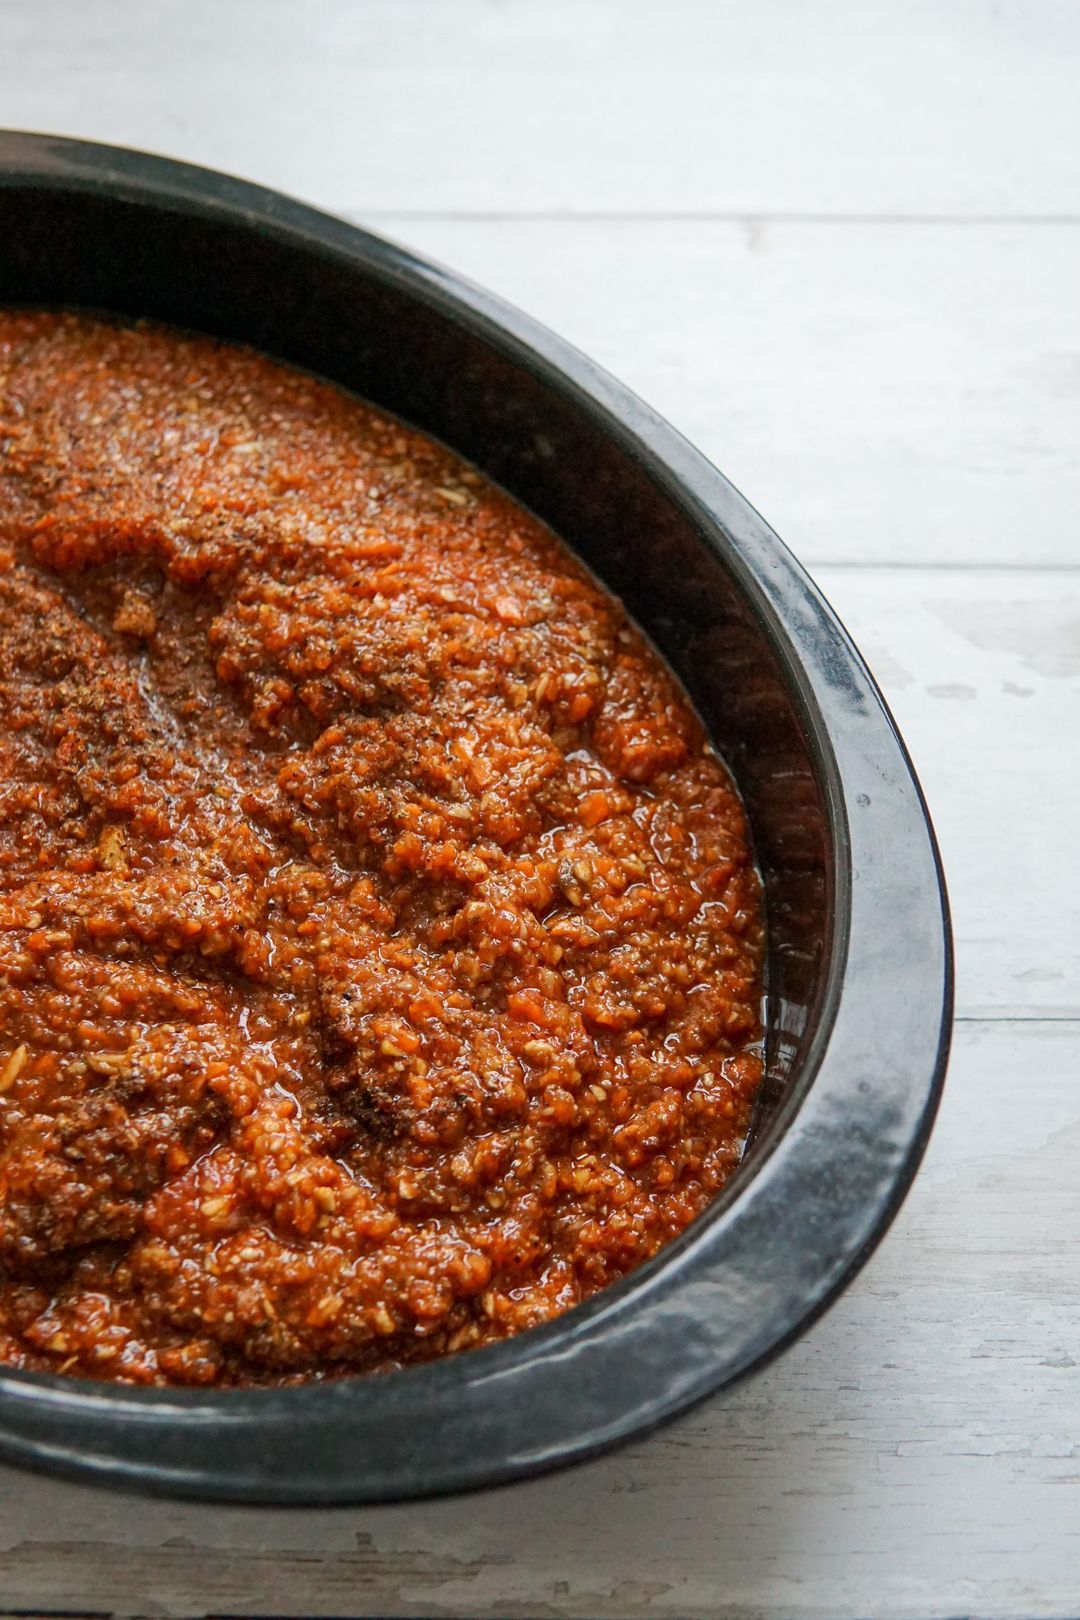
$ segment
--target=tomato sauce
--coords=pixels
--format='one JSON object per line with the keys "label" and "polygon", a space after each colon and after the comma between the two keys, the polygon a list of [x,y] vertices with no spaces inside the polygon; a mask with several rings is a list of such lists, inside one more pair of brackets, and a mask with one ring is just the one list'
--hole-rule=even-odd
{"label": "tomato sauce", "polygon": [[79,1376],[158,1384],[247,1385],[379,1371],[496,1340],[554,1317],[645,1261],[701,1212],[738,1163],[759,1078],[762,922],[744,809],[680,688],[619,606],[536,520],[443,447],[339,390],[249,351],[161,329],[61,313],[0,311],[0,1363]]}

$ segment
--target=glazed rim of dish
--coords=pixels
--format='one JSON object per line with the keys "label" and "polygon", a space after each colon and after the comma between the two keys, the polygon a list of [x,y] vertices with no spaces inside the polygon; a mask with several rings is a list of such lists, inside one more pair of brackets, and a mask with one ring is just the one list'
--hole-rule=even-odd
{"label": "glazed rim of dish", "polygon": [[205,170],[138,153],[41,136],[0,133],[0,187],[86,195],[196,220],[219,219],[403,290],[408,299],[471,331],[522,370],[545,380],[641,467],[722,561],[781,664],[827,808],[832,874],[824,974],[813,1039],[756,1151],[703,1214],[647,1264],[561,1317],[496,1345],[385,1375],[279,1388],[210,1392],[101,1384],[0,1368],[0,1458],[114,1484],[195,1497],[284,1503],[385,1501],[493,1484],[593,1454],[644,1431],[759,1366],[808,1326],[859,1267],[889,1224],[920,1161],[943,1083],[952,1006],[951,942],[940,862],[922,795],[899,736],[873,681],[838,620],[776,536],[722,475],[636,397],[566,343],[501,301],[407,250],[273,192]]}

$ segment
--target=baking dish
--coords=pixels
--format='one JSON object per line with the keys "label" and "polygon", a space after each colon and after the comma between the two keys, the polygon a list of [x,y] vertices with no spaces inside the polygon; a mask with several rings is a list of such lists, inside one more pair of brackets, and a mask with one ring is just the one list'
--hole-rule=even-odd
{"label": "baking dish", "polygon": [[920,1160],[940,1091],[947,1053],[952,987],[948,908],[932,830],[910,762],[874,683],[835,615],[777,537],[725,479],[641,402],[567,344],[491,296],[394,244],[251,184],[143,154],[34,135],[0,134],[0,303],[70,305],[152,317],[250,344],[336,381],[444,440],[535,510],[623,600],[681,676],[735,775],[749,810],[765,885],[768,934],[767,1079],[742,1167],[707,1213],[648,1265],[557,1321],[496,1346],[389,1376],[271,1390],[195,1392],[106,1385],[13,1371],[0,1372],[0,1458],[113,1483],[197,1497],[292,1503],[385,1500],[487,1485],[580,1458],[648,1428],[761,1365],[812,1320],[858,1268],[891,1220]]}

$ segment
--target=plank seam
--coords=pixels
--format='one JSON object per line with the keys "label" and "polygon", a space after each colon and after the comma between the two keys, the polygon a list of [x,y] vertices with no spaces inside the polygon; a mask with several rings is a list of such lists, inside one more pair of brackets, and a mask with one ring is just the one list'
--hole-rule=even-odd
{"label": "plank seam", "polygon": [[360,204],[350,204],[343,209],[348,218],[496,224],[544,223],[559,224],[726,224],[749,228],[762,225],[962,228],[1025,227],[1074,228],[1080,226],[1080,213],[974,213],[970,214],[883,212],[823,212],[735,210],[505,209],[447,208],[367,208]]}

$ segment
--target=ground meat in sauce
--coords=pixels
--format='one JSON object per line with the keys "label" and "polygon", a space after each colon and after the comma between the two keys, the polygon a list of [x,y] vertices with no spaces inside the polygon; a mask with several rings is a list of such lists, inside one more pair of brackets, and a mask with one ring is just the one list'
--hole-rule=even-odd
{"label": "ground meat in sauce", "polygon": [[700,1213],[737,1164],[760,1074],[761,922],[743,809],[679,688],[615,603],[528,514],[440,446],[338,390],[247,351],[163,330],[53,313],[0,312],[0,1363],[144,1383],[244,1385],[380,1370],[503,1338],[571,1307],[651,1256]]}

